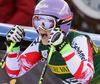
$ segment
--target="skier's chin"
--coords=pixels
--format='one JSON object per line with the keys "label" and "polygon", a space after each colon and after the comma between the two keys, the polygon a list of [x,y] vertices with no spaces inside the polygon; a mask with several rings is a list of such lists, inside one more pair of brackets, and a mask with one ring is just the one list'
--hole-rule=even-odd
{"label": "skier's chin", "polygon": [[48,45],[48,35],[46,34],[41,34],[42,43],[45,45]]}

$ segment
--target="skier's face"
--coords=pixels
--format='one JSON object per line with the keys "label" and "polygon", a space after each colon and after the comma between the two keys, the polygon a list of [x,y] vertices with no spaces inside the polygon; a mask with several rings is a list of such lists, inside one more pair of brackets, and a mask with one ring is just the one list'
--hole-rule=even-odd
{"label": "skier's face", "polygon": [[48,45],[48,40],[50,37],[51,30],[45,30],[41,28],[39,28],[38,31],[39,35],[41,36],[42,42],[44,45]]}
{"label": "skier's face", "polygon": [[55,18],[51,16],[45,15],[34,15],[32,19],[32,23],[33,27],[37,30],[40,35],[42,39],[42,43],[45,45],[47,45],[48,44],[48,40],[50,36],[50,33],[53,28],[55,28],[57,20],[56,22],[56,18]]}

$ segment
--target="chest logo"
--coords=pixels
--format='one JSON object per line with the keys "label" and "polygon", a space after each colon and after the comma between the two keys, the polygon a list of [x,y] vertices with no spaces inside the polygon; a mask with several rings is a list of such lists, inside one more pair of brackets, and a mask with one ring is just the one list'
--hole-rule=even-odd
{"label": "chest logo", "polygon": [[50,65],[49,63],[49,66],[52,72],[56,74],[70,74],[70,72],[67,66],[65,65],[55,66],[57,65]]}
{"label": "chest logo", "polygon": [[47,51],[49,50],[42,50],[44,51],[40,51],[42,52],[42,56],[45,58],[47,58],[48,54]]}

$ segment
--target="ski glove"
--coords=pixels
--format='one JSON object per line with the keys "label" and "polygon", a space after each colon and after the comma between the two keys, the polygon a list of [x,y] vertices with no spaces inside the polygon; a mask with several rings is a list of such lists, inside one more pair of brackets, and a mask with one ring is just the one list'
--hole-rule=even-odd
{"label": "ski glove", "polygon": [[49,45],[54,45],[57,51],[60,51],[67,43],[68,45],[68,41],[67,36],[66,38],[63,32],[62,34],[62,30],[61,32],[60,28],[56,28],[52,30],[51,29],[51,34],[49,39],[48,42]]}
{"label": "ski glove", "polygon": [[13,42],[13,43],[16,42],[16,44],[20,43],[22,39],[25,35],[24,29],[20,26],[16,25],[15,26],[11,28],[8,32],[6,36],[6,42],[9,47],[10,45],[10,43]]}
{"label": "ski glove", "polygon": [[59,43],[60,45],[63,40],[64,36],[64,35],[60,29],[61,28],[54,28],[56,29],[52,29],[51,32],[50,37],[48,41],[48,44],[51,45],[51,44],[55,46],[59,45]]}

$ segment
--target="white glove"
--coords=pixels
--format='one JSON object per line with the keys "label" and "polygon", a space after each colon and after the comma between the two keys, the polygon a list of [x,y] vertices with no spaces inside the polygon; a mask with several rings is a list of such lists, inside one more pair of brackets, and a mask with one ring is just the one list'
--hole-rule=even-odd
{"label": "white glove", "polygon": [[15,25],[15,26],[11,28],[8,32],[6,36],[6,40],[12,42],[20,42],[21,40],[24,36],[25,35],[24,30],[21,26]]}
{"label": "white glove", "polygon": [[56,46],[62,43],[64,36],[64,35],[60,29],[61,28],[54,28],[56,29],[52,29],[51,32],[50,39],[49,37],[48,44],[51,45],[51,44],[55,46]]}

